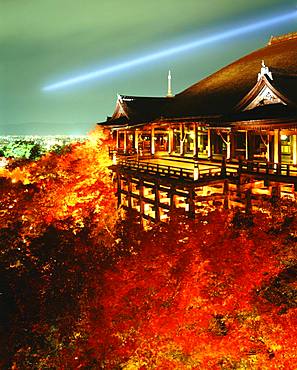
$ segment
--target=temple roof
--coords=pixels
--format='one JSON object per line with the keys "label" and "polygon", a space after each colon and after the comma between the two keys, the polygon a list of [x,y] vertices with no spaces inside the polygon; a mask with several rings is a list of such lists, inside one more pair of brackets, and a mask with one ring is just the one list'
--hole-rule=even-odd
{"label": "temple roof", "polygon": [[[114,114],[106,123],[111,125],[122,122],[121,125],[133,125],[161,119],[213,116],[230,116],[236,112],[236,108],[242,100],[250,94],[257,84],[257,77],[263,60],[273,76],[265,76],[267,83],[284,104],[290,104],[290,111],[297,116],[297,33],[286,36],[274,38],[263,48],[249,54],[225,67],[206,78],[198,82],[171,98],[124,96],[119,96]],[[284,110],[278,104],[272,108],[272,103],[266,110],[275,115],[277,109]],[[254,112],[263,111],[259,109]]]}
{"label": "temple roof", "polygon": [[152,121],[161,115],[164,108],[168,101],[168,98],[156,97],[142,97],[130,96],[118,95],[118,97],[115,110],[112,117],[106,122],[122,122],[127,124],[132,121],[134,124]]}
{"label": "temple roof", "polygon": [[254,86],[257,82],[257,76],[261,65],[261,61],[265,59],[265,63],[269,68],[273,76],[273,85],[282,92],[293,102],[297,103],[297,37],[268,45],[263,48],[245,56],[206,78],[193,85],[179,94],[175,96],[175,101],[172,105],[170,114],[174,116],[194,115],[207,114],[224,114],[230,112],[238,103]]}

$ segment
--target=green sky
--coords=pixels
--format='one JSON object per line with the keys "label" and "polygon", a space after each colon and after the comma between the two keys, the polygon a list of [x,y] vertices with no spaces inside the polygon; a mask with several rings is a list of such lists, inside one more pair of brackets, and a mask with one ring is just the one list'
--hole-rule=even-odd
{"label": "green sky", "polygon": [[265,45],[270,35],[296,31],[296,22],[292,21],[239,37],[147,64],[60,90],[46,92],[42,91],[42,86],[74,76],[158,50],[162,50],[172,45],[177,45],[210,32],[220,32],[228,28],[238,26],[247,22],[273,16],[296,8],[296,2],[287,0],[140,0],[0,0],[0,134],[85,134],[92,128],[95,122],[102,121],[113,112],[117,93],[134,95],[163,96],[166,92],[166,77],[168,69],[172,71],[174,93],[178,92],[202,78],[249,52]]}

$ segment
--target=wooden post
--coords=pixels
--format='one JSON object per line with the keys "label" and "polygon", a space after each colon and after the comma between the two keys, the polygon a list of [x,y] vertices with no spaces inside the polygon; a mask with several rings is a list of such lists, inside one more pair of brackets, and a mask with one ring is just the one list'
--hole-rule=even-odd
{"label": "wooden post", "polygon": [[131,178],[129,177],[127,177],[128,192],[127,197],[128,195],[128,208],[131,209],[132,209],[132,199],[131,195],[132,191],[132,187]]}
{"label": "wooden post", "polygon": [[247,189],[246,194],[245,210],[246,214],[251,214],[252,212],[252,202],[251,198],[252,192],[251,194],[251,189]]}
{"label": "wooden post", "polygon": [[171,154],[173,151],[174,134],[174,133],[172,128],[170,125],[168,136],[168,154]]}
{"label": "wooden post", "polygon": [[230,153],[230,157],[231,159],[235,158],[236,150],[237,145],[236,147],[235,133],[231,131],[230,134],[230,146],[231,144]]}
{"label": "wooden post", "polygon": [[208,136],[208,158],[211,159],[212,157],[212,150],[211,135],[211,131],[209,128],[207,132]]}
{"label": "wooden post", "polygon": [[139,137],[138,134],[139,134],[137,130],[136,129],[134,133],[135,137],[135,144],[134,148],[135,148],[137,155],[139,152],[138,145],[139,141]]}
{"label": "wooden post", "polygon": [[194,181],[195,181],[199,179],[199,168],[198,157],[195,157],[194,162],[194,175],[193,173]]}
{"label": "wooden post", "polygon": [[194,124],[194,153],[193,153],[195,158],[198,158],[199,149],[198,144],[198,127],[196,121]]}
{"label": "wooden post", "polygon": [[195,192],[193,188],[191,188],[190,187],[188,196],[189,214],[189,218],[194,219],[195,217],[195,202],[194,200],[195,196]]}
{"label": "wooden post", "polygon": [[249,160],[249,135],[247,130],[246,129],[245,136],[245,143],[246,147],[245,150],[245,159],[248,160]]}
{"label": "wooden post", "polygon": [[128,139],[127,135],[127,131],[125,129],[124,134],[124,151],[125,155],[127,151],[127,139]]}
{"label": "wooden post", "polygon": [[293,135],[292,136],[292,155],[293,165],[297,166],[297,135],[295,134]]}
{"label": "wooden post", "polygon": [[201,146],[201,129],[198,130],[197,128],[197,139],[198,153],[197,151],[199,157],[199,153]]}
{"label": "wooden post", "polygon": [[119,130],[116,130],[116,150],[118,150],[120,146],[120,145]]}
{"label": "wooden post", "polygon": [[280,129],[275,129],[274,132],[274,163],[281,163],[281,151],[280,134]]}
{"label": "wooden post", "polygon": [[175,207],[176,209],[175,198],[175,189],[176,189],[174,185],[171,185],[171,187],[168,193],[168,197],[170,198],[170,212],[174,211]]}
{"label": "wooden post", "polygon": [[117,173],[117,203],[118,209],[121,205],[121,176],[118,170]]}
{"label": "wooden post", "polygon": [[184,125],[182,122],[180,125],[180,155],[183,156],[184,156],[184,146],[185,132]]}
{"label": "wooden post", "polygon": [[227,158],[225,159],[229,160],[231,157],[231,145],[230,132],[228,132],[227,135],[227,139],[226,143],[227,149]]}
{"label": "wooden post", "polygon": [[159,191],[159,181],[156,181],[154,188],[155,192],[154,209],[155,207],[155,221],[158,222],[160,221],[160,211],[159,204],[160,206]]}
{"label": "wooden post", "polygon": [[144,189],[143,180],[139,179],[139,198],[140,212],[141,218],[144,214],[144,199],[143,201],[144,195]]}
{"label": "wooden post", "polygon": [[155,130],[153,125],[152,124],[151,131],[151,154],[154,155],[155,153]]}
{"label": "wooden post", "polygon": [[229,209],[229,182],[227,179],[225,180],[224,181],[223,193],[224,195],[224,207],[225,209]]}
{"label": "wooden post", "polygon": [[270,136],[271,135],[267,134],[267,143],[266,150],[267,148],[266,155],[267,162],[270,162]]}
{"label": "wooden post", "polygon": [[222,158],[221,171],[221,177],[224,177],[222,178],[226,177],[226,162],[225,157]]}

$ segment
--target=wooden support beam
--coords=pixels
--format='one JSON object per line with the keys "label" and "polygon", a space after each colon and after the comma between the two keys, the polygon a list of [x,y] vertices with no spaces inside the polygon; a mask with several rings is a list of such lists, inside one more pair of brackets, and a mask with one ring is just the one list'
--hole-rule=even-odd
{"label": "wooden support beam", "polygon": [[154,191],[155,189],[154,193],[155,199],[154,199],[155,217],[156,222],[159,222],[160,220],[160,200],[159,187],[159,183],[157,180],[155,186]]}
{"label": "wooden support beam", "polygon": [[251,196],[252,194],[251,189],[247,189],[246,193],[245,206],[245,210],[246,214],[251,214],[252,212],[252,203]]}
{"label": "wooden support beam", "polygon": [[231,141],[230,132],[227,133],[226,148],[227,149],[226,158],[227,160],[231,159]]}
{"label": "wooden support beam", "polygon": [[184,151],[185,153],[184,149],[185,135],[185,128],[183,123],[180,123],[180,155],[183,156],[184,156]]}
{"label": "wooden support beam", "polygon": [[292,140],[292,157],[293,165],[297,166],[297,135],[295,134],[291,136]]}
{"label": "wooden support beam", "polygon": [[116,149],[117,151],[120,147],[120,135],[119,130],[116,130]]}
{"label": "wooden support beam", "polygon": [[247,130],[246,129],[245,134],[245,159],[248,160],[249,160],[249,134]]}
{"label": "wooden support beam", "polygon": [[275,129],[274,132],[274,163],[281,163],[281,148],[280,133],[280,129]]}
{"label": "wooden support beam", "polygon": [[137,155],[139,152],[139,147],[138,149],[139,143],[139,133],[136,129],[134,132],[135,138],[135,142],[134,147],[136,151]]}
{"label": "wooden support beam", "polygon": [[176,206],[176,189],[174,185],[173,184],[168,192],[168,196],[170,199],[170,210],[171,212],[175,210]]}
{"label": "wooden support beam", "polygon": [[131,196],[132,192],[132,187],[131,178],[129,177],[127,177],[127,186],[128,190],[127,191],[128,202],[128,206],[131,210],[132,208],[132,200]]}
{"label": "wooden support beam", "polygon": [[271,138],[268,132],[267,136],[267,140],[266,151],[266,159],[269,163],[270,161],[270,146]]}
{"label": "wooden support beam", "polygon": [[152,124],[151,131],[151,154],[154,155],[155,153],[155,129],[153,125]]}
{"label": "wooden support beam", "polygon": [[194,153],[193,153],[195,158],[198,158],[199,151],[198,140],[198,125],[195,121],[194,126]]}
{"label": "wooden support beam", "polygon": [[211,134],[211,130],[209,129],[207,130],[208,140],[208,145],[207,143],[208,151],[208,158],[211,159],[212,157],[212,149]]}
{"label": "wooden support beam", "polygon": [[189,211],[188,209],[189,218],[194,219],[195,217],[195,192],[193,188],[190,188],[189,190],[188,199]]}
{"label": "wooden support beam", "polygon": [[117,178],[117,203],[118,209],[121,205],[121,189],[122,191],[121,186],[121,175],[117,170],[117,176],[116,174]]}
{"label": "wooden support beam", "polygon": [[231,131],[229,135],[230,135],[230,159],[235,158],[235,154],[236,146],[235,136],[234,132]]}
{"label": "wooden support beam", "polygon": [[168,154],[171,154],[173,152],[174,148],[173,149],[174,139],[174,132],[172,127],[170,125],[168,133]]}
{"label": "wooden support beam", "polygon": [[127,144],[128,138],[127,131],[124,131],[124,152],[126,155],[127,151]]}
{"label": "wooden support beam", "polygon": [[229,209],[229,182],[226,178],[224,181],[223,189],[224,199],[224,207],[225,209]]}
{"label": "wooden support beam", "polygon": [[144,188],[143,181],[141,178],[139,181],[139,198],[140,212],[141,218],[144,214]]}

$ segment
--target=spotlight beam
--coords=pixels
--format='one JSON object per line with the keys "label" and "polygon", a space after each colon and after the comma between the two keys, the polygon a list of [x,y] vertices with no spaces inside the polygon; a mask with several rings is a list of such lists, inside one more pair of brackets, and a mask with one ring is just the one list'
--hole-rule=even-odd
{"label": "spotlight beam", "polygon": [[231,29],[186,43],[185,44],[159,51],[137,58],[103,68],[58,82],[46,86],[41,89],[44,91],[49,91],[56,90],[86,81],[99,78],[107,75],[154,61],[187,51],[216,42],[228,39],[247,33],[255,31],[270,26],[289,21],[297,17],[297,10],[279,15],[272,18],[266,19],[234,29]]}

